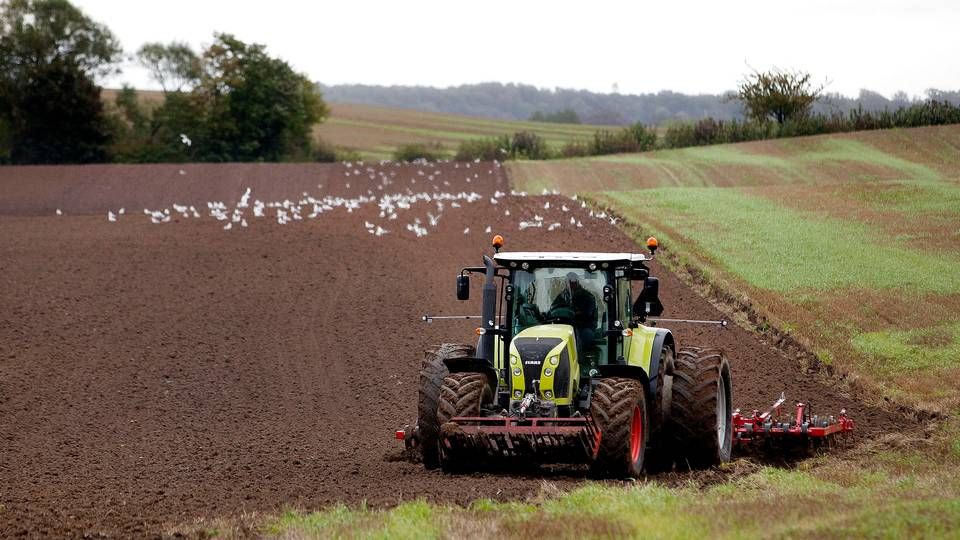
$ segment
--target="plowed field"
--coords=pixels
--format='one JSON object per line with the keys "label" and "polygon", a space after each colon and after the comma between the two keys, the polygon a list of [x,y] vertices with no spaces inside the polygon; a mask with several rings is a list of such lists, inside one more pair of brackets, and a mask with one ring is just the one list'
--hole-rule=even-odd
{"label": "plowed field", "polygon": [[[607,218],[591,217],[579,202],[560,196],[513,196],[501,168],[486,164],[434,166],[278,165],[0,168],[0,536],[153,535],[181,530],[197,519],[276,511],[286,506],[319,507],[337,502],[388,505],[413,498],[464,503],[476,498],[510,499],[536,493],[545,479],[564,487],[583,481],[582,475],[555,472],[523,477],[501,475],[447,476],[398,459],[393,430],[415,418],[416,375],[423,348],[444,341],[469,341],[472,327],[465,323],[421,323],[420,315],[479,313],[478,301],[456,302],[453,279],[460,266],[477,264],[488,245],[487,227],[506,236],[508,250],[638,250]],[[717,345],[725,348],[733,366],[735,405],[763,408],[784,389],[791,398],[811,400],[817,411],[834,412],[845,406],[857,420],[861,438],[890,430],[896,419],[884,412],[866,407],[799,373],[794,362],[743,329],[677,326],[675,332],[681,345]],[[668,317],[717,318],[722,316],[704,299],[654,263]],[[223,202],[227,220],[213,218],[207,202]],[[247,187],[253,188],[246,207],[236,208]]]}

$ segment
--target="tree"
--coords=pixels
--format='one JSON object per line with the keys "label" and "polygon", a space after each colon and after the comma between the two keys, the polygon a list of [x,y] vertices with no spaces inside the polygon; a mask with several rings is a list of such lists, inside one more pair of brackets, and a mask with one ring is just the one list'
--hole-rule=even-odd
{"label": "tree", "polygon": [[113,72],[121,48],[108,29],[90,19],[66,0],[9,0],[0,4],[0,126],[0,143],[6,146],[0,150],[0,155],[15,163],[63,163],[100,161],[106,159],[105,146],[109,139],[109,131],[100,99],[100,90],[92,78]]}
{"label": "tree", "polygon": [[511,144],[510,151],[510,156],[515,158],[520,157],[533,160],[549,159],[550,155],[550,151],[545,140],[539,135],[533,132],[525,131],[521,131],[514,134]]}
{"label": "tree", "polygon": [[535,111],[529,119],[531,121],[557,123],[574,124],[580,124],[581,121],[574,109],[568,107],[562,110],[546,114],[539,110]]}
{"label": "tree", "polygon": [[159,43],[146,43],[138,51],[137,56],[140,64],[148,70],[161,87],[165,93],[192,89],[200,79],[202,67],[200,59],[187,43],[173,42],[167,45]]}
{"label": "tree", "polygon": [[107,156],[105,148],[110,138],[110,131],[103,112],[100,90],[78,67],[65,60],[56,60],[49,64],[38,66],[30,80],[19,88],[23,93],[17,99],[15,113],[12,117],[10,159],[11,163],[26,164],[89,163],[106,161]]}
{"label": "tree", "polygon": [[769,71],[763,72],[755,71],[739,83],[736,97],[743,105],[747,116],[759,121],[774,119],[781,125],[788,120],[807,116],[813,105],[821,96],[825,86],[814,87],[809,73],[797,71],[783,71],[775,68]]}
{"label": "tree", "polygon": [[[313,144],[312,127],[326,117],[328,109],[315,85],[305,76],[296,72],[284,61],[269,56],[262,45],[245,43],[229,34],[216,34],[214,42],[198,57],[185,45],[173,43],[169,45],[147,44],[139,50],[139,61],[147,66],[166,90],[164,105],[154,112],[154,121],[158,123],[155,137],[159,144],[171,145],[190,159],[205,161],[275,161],[310,157]],[[186,134],[192,143],[184,149],[180,134]]]}
{"label": "tree", "polygon": [[115,62],[122,51],[116,39],[105,26],[93,21],[66,0],[8,0],[0,5],[0,66],[7,75],[18,74],[34,66],[50,64],[58,60],[69,61],[85,74],[96,76],[109,74],[115,70]]}

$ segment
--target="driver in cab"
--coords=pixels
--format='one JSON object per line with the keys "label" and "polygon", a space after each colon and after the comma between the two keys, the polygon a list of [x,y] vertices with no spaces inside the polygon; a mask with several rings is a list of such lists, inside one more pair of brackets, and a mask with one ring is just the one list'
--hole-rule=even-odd
{"label": "driver in cab", "polygon": [[560,308],[567,308],[572,310],[574,315],[572,322],[575,330],[578,347],[582,352],[585,345],[593,343],[595,330],[597,323],[597,301],[593,294],[580,286],[578,275],[574,272],[569,272],[566,276],[567,287],[556,296],[551,306],[551,311]]}

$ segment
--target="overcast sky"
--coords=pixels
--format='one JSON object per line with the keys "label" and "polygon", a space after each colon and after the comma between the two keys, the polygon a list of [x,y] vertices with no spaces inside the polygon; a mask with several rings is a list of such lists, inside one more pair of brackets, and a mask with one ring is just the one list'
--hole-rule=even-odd
{"label": "overcast sky", "polygon": [[[806,70],[830,82],[828,91],[854,95],[863,87],[889,95],[900,89],[917,96],[927,88],[960,89],[960,0],[895,1],[891,0],[803,0],[623,2],[588,0],[572,2],[519,0],[437,1],[396,0],[392,1],[341,0],[336,2],[221,0],[166,0],[159,2],[108,0],[73,0],[92,18],[109,26],[129,53],[147,41],[186,41],[198,49],[211,42],[214,31],[230,33],[245,41],[265,44],[270,54],[285,59],[312,79],[328,84],[352,83],[444,86],[491,81],[528,83],[543,88],[565,87],[603,92],[638,93],[672,90],[687,93],[716,93],[731,89],[749,68],[765,69],[773,66]],[[129,64],[120,77],[106,83],[115,87],[124,81],[140,88],[156,87],[141,69]]]}

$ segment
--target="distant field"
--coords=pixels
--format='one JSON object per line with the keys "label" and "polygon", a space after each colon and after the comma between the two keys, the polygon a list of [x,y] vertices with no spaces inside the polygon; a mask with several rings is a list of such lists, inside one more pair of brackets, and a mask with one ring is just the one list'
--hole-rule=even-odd
{"label": "distant field", "polygon": [[409,143],[439,143],[453,155],[457,147],[464,140],[499,136],[525,130],[534,132],[544,137],[550,146],[557,148],[572,140],[591,139],[597,129],[621,129],[617,126],[577,125],[499,120],[457,115],[353,104],[333,103],[330,117],[315,129],[315,133],[327,142],[359,151],[364,156],[371,159],[389,159],[398,145]]}
{"label": "distant field", "polygon": [[681,263],[699,267],[725,288],[746,294],[778,326],[789,331],[822,359],[881,397],[930,410],[949,413],[960,406],[960,125],[780,140],[549,162],[515,162],[508,165],[517,188],[538,191],[545,188],[584,193],[651,233],[659,234]]}

